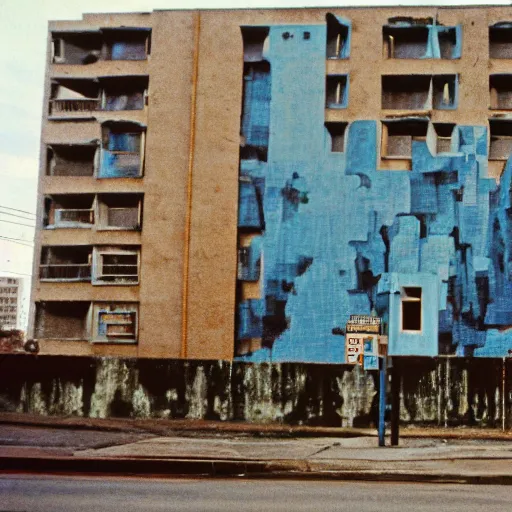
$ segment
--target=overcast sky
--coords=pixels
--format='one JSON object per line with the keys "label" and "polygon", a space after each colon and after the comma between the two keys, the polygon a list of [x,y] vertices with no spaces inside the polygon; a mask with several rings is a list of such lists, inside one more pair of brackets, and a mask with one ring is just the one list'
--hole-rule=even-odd
{"label": "overcast sky", "polygon": [[[230,0],[8,0],[0,0],[0,113],[0,227],[0,275],[21,275],[25,277],[32,272],[32,248],[34,217],[35,212],[40,131],[47,24],[49,20],[80,19],[83,12],[111,12],[150,11],[156,9],[191,8],[325,7],[334,6],[338,8],[359,5],[445,5],[510,5],[511,1],[498,1],[472,0],[447,2],[443,1],[356,1],[346,2],[323,0],[260,0],[239,2]],[[1,237],[14,238],[18,241],[8,241]]]}

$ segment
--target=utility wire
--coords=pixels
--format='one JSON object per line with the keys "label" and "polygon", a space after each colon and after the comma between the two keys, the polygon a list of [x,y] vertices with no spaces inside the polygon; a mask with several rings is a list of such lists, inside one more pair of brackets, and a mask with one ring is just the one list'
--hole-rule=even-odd
{"label": "utility wire", "polygon": [[1,205],[0,204],[0,208],[2,208],[10,210],[19,212],[28,214],[34,216],[36,216],[36,214],[32,212],[27,211],[13,208]]}
{"label": "utility wire", "polygon": [[7,237],[3,236],[0,235],[0,239],[1,239],[22,245],[29,246],[27,247],[32,247],[33,245],[33,243],[22,239],[16,238]]}
{"label": "utility wire", "polygon": [[19,223],[19,222],[3,220],[4,219],[0,219],[0,222],[2,222],[6,223],[19,225],[27,227],[35,228],[35,225]]}
{"label": "utility wire", "polygon": [[0,272],[5,272],[13,274],[27,276],[31,277],[34,274],[30,274],[24,273],[16,272],[8,270],[0,270]]}
{"label": "utility wire", "polygon": [[0,209],[0,214],[16,217],[27,221],[33,222],[34,220],[35,219],[30,219],[26,217],[19,215],[7,212],[1,211]]}

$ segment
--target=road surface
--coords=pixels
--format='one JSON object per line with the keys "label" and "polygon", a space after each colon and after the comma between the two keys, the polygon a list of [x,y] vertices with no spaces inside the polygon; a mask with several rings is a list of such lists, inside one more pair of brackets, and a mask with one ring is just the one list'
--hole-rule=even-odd
{"label": "road surface", "polygon": [[219,479],[175,479],[123,477],[45,476],[0,474],[0,512],[98,512],[115,512],[186,511],[205,512],[213,511],[226,512],[255,511],[259,512],[286,511],[389,512],[406,511],[421,512],[481,512],[485,510],[496,512],[512,512],[512,486],[499,486],[440,484],[420,484],[341,482]]}

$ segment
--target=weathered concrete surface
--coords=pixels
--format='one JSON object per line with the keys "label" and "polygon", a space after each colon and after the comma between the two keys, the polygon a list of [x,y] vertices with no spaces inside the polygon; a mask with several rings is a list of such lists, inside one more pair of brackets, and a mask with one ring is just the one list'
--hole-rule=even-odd
{"label": "weathered concrete surface", "polygon": [[35,472],[62,471],[71,472],[130,473],[179,475],[284,478],[314,478],[443,482],[484,483],[512,484],[512,448],[509,441],[418,439],[403,440],[399,448],[378,448],[376,437],[341,438],[325,437],[306,438],[244,437],[235,435],[224,437],[208,434],[183,437],[169,437],[107,432],[100,430],[79,432],[75,429],[54,429],[9,425],[0,425],[0,466],[5,470],[19,470]]}
{"label": "weathered concrete surface", "polygon": [[[0,360],[0,410],[44,415],[73,416],[89,418],[157,418],[199,420],[236,421],[256,423],[345,427],[369,427],[375,425],[377,410],[377,374],[345,365],[281,364],[255,364],[208,361],[187,362],[175,360],[87,358],[81,357],[6,355]],[[505,391],[503,395],[503,361],[499,359],[422,359],[401,358],[396,360],[401,374],[402,390],[402,422],[408,425],[503,427],[503,396],[505,404],[505,426],[511,427],[512,361],[507,361]]]}

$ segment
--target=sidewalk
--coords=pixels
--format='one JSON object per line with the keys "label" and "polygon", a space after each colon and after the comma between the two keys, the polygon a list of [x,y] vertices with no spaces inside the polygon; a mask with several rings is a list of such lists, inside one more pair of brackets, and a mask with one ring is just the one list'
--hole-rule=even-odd
{"label": "sidewalk", "polygon": [[230,423],[161,420],[100,420],[77,418],[51,418],[0,412],[0,469],[14,471],[59,472],[184,475],[224,477],[301,478],[475,483],[512,484],[512,433],[492,430],[476,431],[472,429],[403,429],[399,447],[378,448],[375,430],[368,429],[346,429],[257,425]]}

